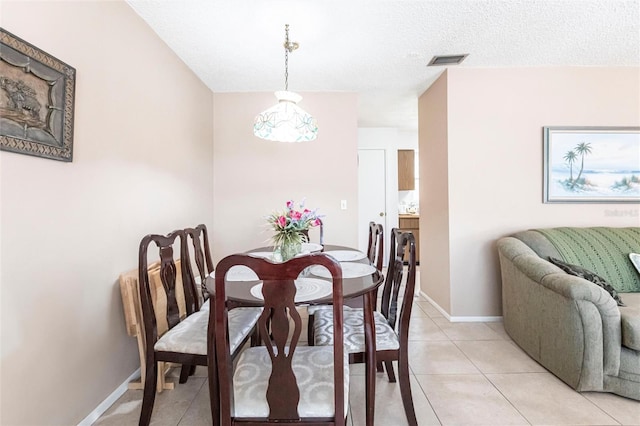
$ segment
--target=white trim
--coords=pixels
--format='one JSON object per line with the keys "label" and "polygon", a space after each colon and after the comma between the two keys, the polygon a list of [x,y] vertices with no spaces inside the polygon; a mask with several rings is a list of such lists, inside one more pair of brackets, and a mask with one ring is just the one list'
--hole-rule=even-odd
{"label": "white trim", "polygon": [[431,298],[426,294],[421,289],[419,294],[430,302],[449,322],[500,322],[503,320],[502,316],[452,316],[441,307]]}
{"label": "white trim", "polygon": [[140,377],[141,373],[140,367],[138,368],[117,388],[87,416],[77,425],[80,426],[90,426],[101,417],[117,400],[121,396],[128,390],[128,384],[133,380]]}
{"label": "white trim", "polygon": [[475,322],[502,322],[502,316],[459,316],[457,317],[451,317],[449,322],[470,322],[468,323]]}
{"label": "white trim", "polygon": [[447,320],[451,321],[451,316],[431,298],[425,293],[424,293],[421,289],[419,294],[432,304]]}

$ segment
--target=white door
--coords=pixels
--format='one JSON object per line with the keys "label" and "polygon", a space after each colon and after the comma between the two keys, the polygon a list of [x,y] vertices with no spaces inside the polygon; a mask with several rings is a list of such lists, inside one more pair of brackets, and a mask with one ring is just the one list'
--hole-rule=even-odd
{"label": "white door", "polygon": [[[358,224],[359,250],[366,253],[368,242],[369,222],[382,223],[386,235],[388,229],[386,221],[386,174],[385,149],[360,149],[358,152],[358,203],[359,217]],[[384,257],[386,262],[386,254]]]}

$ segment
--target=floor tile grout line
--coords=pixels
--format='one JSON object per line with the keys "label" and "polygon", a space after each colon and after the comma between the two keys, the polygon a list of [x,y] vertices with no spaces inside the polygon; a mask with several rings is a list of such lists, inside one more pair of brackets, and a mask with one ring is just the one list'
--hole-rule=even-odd
{"label": "floor tile grout line", "polygon": [[498,388],[494,382],[490,380],[490,378],[486,376],[486,374],[482,372],[483,377],[488,381],[491,385],[513,408],[529,425],[533,425],[534,424],[525,414],[520,411],[513,401],[512,401]]}
{"label": "floor tile grout line", "polygon": [[[518,412],[529,424],[533,425],[532,421],[529,420],[515,405],[495,384],[487,374],[525,374],[529,375],[533,374],[548,375],[555,377],[552,373],[547,371],[543,372],[526,372],[504,373],[482,373],[485,377],[492,385]],[[568,385],[566,383],[562,382],[563,385],[567,386],[570,390],[575,392],[580,397],[586,400],[596,407],[600,411],[605,415],[611,419],[616,422],[617,426],[622,424],[619,421],[611,415],[595,404],[579,392],[576,391]],[[591,425],[594,426],[599,426],[597,425]]]}
{"label": "floor tile grout line", "polygon": [[[480,368],[462,349],[457,343],[457,342],[461,341],[450,340],[454,345],[464,356],[478,371],[483,378],[502,396],[505,400],[529,425],[533,424],[515,405],[504,393],[500,391],[497,387],[486,375]],[[492,341],[504,341],[504,339],[497,340],[493,339]],[[466,340],[469,341],[479,341],[477,340]]]}
{"label": "floor tile grout line", "polygon": [[444,425],[431,401],[428,396],[425,390],[420,382],[417,378],[415,374],[412,372],[411,376],[412,375],[420,388],[426,399],[439,424],[442,426],[444,426]]}
{"label": "floor tile grout line", "polygon": [[[480,373],[491,385],[508,403],[529,425],[533,425],[533,422],[522,412],[518,408],[512,400],[499,389],[496,385],[486,374],[508,374],[510,373],[486,373],[475,363],[473,361],[462,349],[456,342],[459,341],[452,341],[454,344],[465,356],[474,366]],[[528,372],[514,372],[510,374],[532,374]],[[545,374],[545,372],[533,372],[533,374],[541,374]],[[501,339],[500,341],[505,341],[505,339]],[[499,341],[497,340],[490,340],[493,341]],[[478,339],[473,341],[479,341]]]}
{"label": "floor tile grout line", "polygon": [[[411,375],[413,375],[428,403],[438,422],[441,426],[445,426],[439,415],[428,396],[425,390],[420,382],[417,378],[414,369],[409,362],[409,368]],[[445,336],[447,340],[441,340],[444,341],[451,341],[451,339],[433,319],[426,310],[422,308],[422,306],[414,301],[414,306],[417,306],[434,324],[439,331]],[[406,345],[409,346],[409,341]],[[410,349],[407,347],[407,351]]]}
{"label": "floor tile grout line", "polygon": [[611,414],[607,412],[597,404],[596,404],[588,398],[581,393],[580,394],[581,396],[595,406],[606,415],[611,418],[620,425],[623,425],[623,422],[619,420]]}
{"label": "floor tile grout line", "polygon": [[208,378],[204,378],[204,379],[200,387],[197,392],[195,392],[194,396],[187,408],[177,422],[176,426],[180,426],[181,421],[182,422],[192,406],[193,406],[199,394],[202,390],[203,387],[206,383],[208,387]]}
{"label": "floor tile grout line", "polygon": [[[592,405],[605,415],[615,421],[617,425],[622,425],[622,422],[621,422],[616,418],[612,415],[603,410],[603,409],[588,398],[581,393],[576,391],[576,393],[582,398]],[[575,390],[568,385],[565,384],[567,383],[561,382],[566,385],[570,390],[575,391]]]}

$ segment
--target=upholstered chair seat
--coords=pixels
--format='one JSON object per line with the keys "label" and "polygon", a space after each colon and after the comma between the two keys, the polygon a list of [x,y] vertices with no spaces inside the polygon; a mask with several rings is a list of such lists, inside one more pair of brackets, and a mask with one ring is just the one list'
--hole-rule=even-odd
{"label": "upholstered chair seat", "polygon": [[[300,400],[298,406],[299,417],[310,418],[316,417],[325,418],[334,416],[335,411],[334,406],[333,346],[319,347],[301,347],[297,348],[292,360],[292,366],[300,391]],[[247,348],[239,357],[233,379],[234,401],[232,408],[235,417],[267,418],[269,414],[269,407],[266,397],[268,383],[271,372],[271,361],[266,347],[257,347]],[[349,369],[348,354],[344,352],[344,393],[348,396],[349,388]],[[345,398],[344,410],[347,412],[348,399]]]}
{"label": "upholstered chair seat", "polygon": [[[177,325],[162,336],[156,343],[154,347],[156,351],[187,353],[205,355],[207,354],[207,330],[209,318],[209,311],[201,309],[183,320]],[[243,341],[252,333],[255,325],[262,311],[262,308],[238,308],[229,311],[229,337],[231,352],[235,352]],[[208,299],[206,305],[209,306]]]}
{"label": "upholstered chair seat", "polygon": [[[364,320],[363,310],[357,309],[353,309],[349,310],[345,309],[343,314],[344,322],[344,333],[345,339],[344,344],[345,352],[350,353],[360,353],[365,351]],[[400,345],[397,334],[389,324],[387,319],[379,312],[375,311],[374,315],[376,335],[376,350],[395,350],[399,349]],[[332,345],[333,341],[333,315],[332,311],[323,309],[316,312],[314,336],[316,346]]]}
{"label": "upholstered chair seat", "polygon": [[[332,306],[330,305],[311,305],[307,307],[307,311],[308,315],[314,315],[318,312],[323,310],[326,311],[331,312],[332,310]],[[343,308],[344,310],[361,309],[359,308],[354,308],[350,306],[344,305]]]}

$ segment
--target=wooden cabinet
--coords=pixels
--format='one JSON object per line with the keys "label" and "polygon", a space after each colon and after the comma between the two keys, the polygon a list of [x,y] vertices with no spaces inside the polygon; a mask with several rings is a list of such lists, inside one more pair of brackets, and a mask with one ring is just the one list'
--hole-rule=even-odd
{"label": "wooden cabinet", "polygon": [[[416,254],[416,262],[419,263],[419,215],[403,215],[402,213],[399,217],[399,229],[404,232],[412,232],[414,236],[415,240]],[[408,261],[408,249],[405,253],[404,261]]]}
{"label": "wooden cabinet", "polygon": [[415,150],[398,150],[398,190],[415,190]]}

